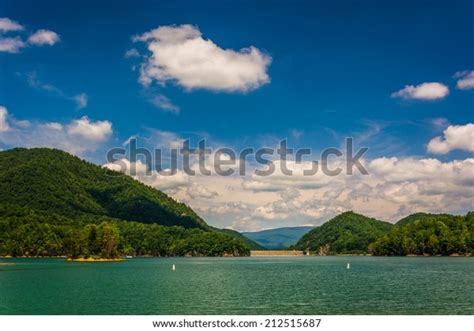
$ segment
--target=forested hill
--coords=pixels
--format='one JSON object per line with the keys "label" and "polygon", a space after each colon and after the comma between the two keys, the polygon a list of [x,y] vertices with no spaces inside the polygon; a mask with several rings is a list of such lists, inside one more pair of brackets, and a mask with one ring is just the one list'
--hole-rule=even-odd
{"label": "forested hill", "polygon": [[298,249],[308,250],[314,253],[323,255],[330,254],[346,254],[350,253],[403,256],[408,255],[474,255],[474,212],[470,212],[463,216],[443,214],[415,213],[400,220],[394,225],[351,212],[347,212],[339,215],[303,236],[294,247]]}
{"label": "forested hill", "polygon": [[147,186],[127,176],[87,162],[62,151],[42,148],[34,149],[16,149],[0,152],[0,255],[25,256],[48,256],[95,257],[112,258],[120,255],[199,256],[248,255],[252,243],[244,240],[237,234],[229,235],[224,231],[208,226],[190,207],[176,201],[162,192]]}
{"label": "forested hill", "polygon": [[320,226],[312,230],[306,234],[299,240],[295,246],[297,249],[313,251],[322,254],[359,253],[368,253],[368,245],[373,242],[382,235],[388,232],[393,225],[389,223],[381,221],[351,212],[346,212],[337,216]]}
{"label": "forested hill", "polygon": [[34,149],[16,149],[0,152],[0,200],[2,204],[9,204],[33,209],[73,218],[92,216],[105,216],[117,219],[147,223],[154,223],[168,226],[173,225],[188,227],[207,228],[206,224],[194,211],[184,204],[176,201],[162,192],[147,186],[129,177],[82,160],[63,151],[43,148]]}

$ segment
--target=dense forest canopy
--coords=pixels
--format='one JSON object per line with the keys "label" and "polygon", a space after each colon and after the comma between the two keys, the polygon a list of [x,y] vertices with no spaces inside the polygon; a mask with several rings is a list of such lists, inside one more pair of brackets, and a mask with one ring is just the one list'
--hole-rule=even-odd
{"label": "dense forest canopy", "polygon": [[90,163],[62,151],[44,148],[26,149],[19,148],[0,152],[0,203],[8,203],[16,205],[49,212],[73,218],[83,215],[103,216],[130,221],[135,221],[143,223],[155,223],[163,225],[177,225],[189,227],[207,228],[207,224],[190,208],[184,204],[177,201],[160,191],[145,185],[128,176]]}
{"label": "dense forest canopy", "polygon": [[23,256],[48,256],[95,257],[112,258],[123,255],[178,256],[214,256],[233,255],[237,256],[249,254],[249,247],[239,238],[231,237],[218,231],[208,231],[197,228],[185,228],[181,226],[164,226],[156,224],[149,224],[119,220],[104,217],[88,219],[84,218],[73,220],[54,214],[40,212],[24,208],[2,205],[0,211],[0,255]]}
{"label": "dense forest canopy", "polygon": [[474,254],[474,212],[470,212],[464,216],[456,216],[444,214],[437,215],[421,214],[416,217],[412,217],[407,221],[399,222],[393,227],[391,231],[377,239],[374,243],[369,246],[369,250],[375,255],[445,255],[460,254],[458,255]]}

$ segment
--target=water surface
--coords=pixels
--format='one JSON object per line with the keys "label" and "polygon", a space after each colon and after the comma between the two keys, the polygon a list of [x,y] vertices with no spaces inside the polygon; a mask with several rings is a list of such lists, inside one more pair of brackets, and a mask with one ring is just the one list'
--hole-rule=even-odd
{"label": "water surface", "polygon": [[[249,257],[245,258],[136,258],[124,262],[94,263],[67,262],[60,259],[0,259],[0,263],[15,263],[0,266],[0,314],[316,314],[474,314],[474,258],[421,257]],[[176,271],[172,272],[172,264],[176,264]],[[347,262],[352,266],[346,270]]]}

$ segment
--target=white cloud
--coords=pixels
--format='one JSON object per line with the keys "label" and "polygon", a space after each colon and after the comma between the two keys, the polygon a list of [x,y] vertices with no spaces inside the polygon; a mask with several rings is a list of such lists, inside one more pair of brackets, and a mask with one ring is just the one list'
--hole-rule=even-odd
{"label": "white cloud", "polygon": [[203,39],[202,34],[197,27],[190,25],[182,25],[180,26],[162,26],[138,36],[134,37],[134,41],[139,41],[147,43],[148,49],[151,53],[142,64],[140,78],[140,82],[147,87],[155,80],[162,85],[169,81],[175,82],[186,89],[206,89],[216,91],[225,91],[229,92],[238,91],[244,92],[256,89],[270,81],[267,70],[272,58],[255,47],[251,46],[240,50],[223,49],[210,40]]}
{"label": "white cloud", "polygon": [[194,199],[204,198],[205,199],[210,199],[214,198],[218,196],[218,193],[214,191],[208,189],[204,186],[196,184],[193,185],[189,187],[188,186],[187,192],[190,197]]}
{"label": "white cloud", "polygon": [[85,93],[81,93],[81,94],[74,96],[73,98],[77,105],[77,108],[80,109],[87,107],[88,102],[88,98],[86,94]]}
{"label": "white cloud", "polygon": [[429,152],[436,154],[445,154],[457,149],[466,151],[470,152],[474,152],[474,123],[469,123],[465,125],[450,125],[443,133],[443,137],[438,136],[432,139],[429,143],[427,148]]}
{"label": "white cloud", "polygon": [[170,99],[164,95],[153,95],[148,98],[149,102],[155,106],[156,107],[164,111],[169,112],[176,114],[179,114],[180,110],[180,108],[172,103]]}
{"label": "white cloud", "polygon": [[103,166],[112,170],[119,171],[129,175],[133,175],[134,178],[141,181],[146,184],[155,188],[166,191],[169,193],[176,192],[176,190],[182,187],[187,187],[192,184],[188,177],[183,171],[178,171],[175,175],[169,176],[161,174],[155,171],[150,171],[145,163],[140,160],[136,162],[131,162],[127,159],[123,158],[112,163],[105,163]]}
{"label": "white cloud", "polygon": [[[394,221],[410,213],[419,211],[459,213],[474,209],[474,158],[444,162],[434,158],[382,157],[375,159],[361,161],[369,172],[368,176],[357,175],[329,177],[319,172],[313,176],[304,176],[303,170],[312,168],[310,162],[297,163],[288,160],[287,165],[293,172],[293,176],[286,176],[281,173],[279,160],[275,162],[276,170],[273,175],[265,177],[252,175],[256,167],[251,161],[246,163],[249,175],[243,177],[235,175],[226,177],[218,176],[211,170],[211,176],[196,175],[191,177],[179,169],[175,176],[164,176],[154,171],[146,177],[144,164],[138,162],[138,173],[135,178],[151,186],[166,192],[176,199],[187,203],[212,225],[220,227],[231,227],[238,230],[258,230],[269,228],[308,224],[319,225],[339,213],[351,210],[384,220]],[[141,138],[141,146],[168,148],[181,146],[183,138],[172,132],[152,130],[149,138]],[[331,161],[330,168],[344,165],[344,161]],[[206,162],[206,168],[211,169],[212,154]],[[191,159],[191,168],[196,170],[197,163]],[[214,145],[208,140],[208,146]]]}
{"label": "white cloud", "polygon": [[449,89],[446,85],[436,82],[427,82],[416,86],[412,85],[407,85],[402,89],[396,92],[392,93],[392,98],[400,98],[408,100],[412,99],[421,100],[435,100],[445,98],[449,93]]}
{"label": "white cloud", "polygon": [[139,57],[140,55],[137,49],[133,48],[132,48],[128,50],[127,50],[124,55],[125,58],[128,58]]}
{"label": "white cloud", "polygon": [[0,52],[13,53],[17,53],[21,50],[20,49],[25,47],[26,45],[20,37],[10,37],[8,38],[0,38]]}
{"label": "white cloud", "polygon": [[22,128],[29,128],[31,126],[31,122],[27,120],[13,120],[14,125],[15,125]]}
{"label": "white cloud", "polygon": [[38,30],[34,33],[28,38],[28,42],[31,44],[39,46],[46,45],[52,46],[53,45],[60,41],[60,39],[59,35],[55,32],[50,30],[41,29],[39,30]]}
{"label": "white cloud", "polygon": [[48,122],[50,123],[46,123],[43,125],[46,129],[57,130],[61,130],[63,129],[63,125],[57,122]]}
{"label": "white cloud", "polygon": [[173,132],[169,131],[164,131],[160,130],[150,129],[149,132],[150,136],[144,139],[154,148],[182,148],[183,146],[184,139],[177,134]]}
{"label": "white cloud", "polygon": [[5,132],[9,130],[9,126],[7,122],[8,111],[7,110],[4,106],[0,106],[0,133],[3,132]]}
{"label": "white cloud", "polygon": [[473,89],[474,87],[474,71],[461,71],[463,72],[459,72],[455,73],[454,78],[458,79],[457,80],[457,88],[464,90]]}
{"label": "white cloud", "polygon": [[17,22],[12,20],[8,18],[0,18],[0,33],[2,33],[14,31],[20,31],[24,30],[24,27]]}
{"label": "white cloud", "polygon": [[[44,29],[40,29],[29,36],[27,44],[20,36],[6,37],[0,37],[0,52],[14,53],[18,53],[21,49],[29,45],[34,45],[38,46],[45,45],[49,45],[51,46],[60,41],[60,37],[56,32]],[[8,18],[0,18],[0,35],[10,32],[19,32],[25,29],[21,24]]]}
{"label": "white cloud", "polygon": [[88,140],[97,141],[102,141],[108,138],[112,133],[112,123],[108,121],[98,121],[94,122],[90,120],[87,116],[83,116],[82,118],[72,121],[72,123],[68,125],[67,130],[70,135],[75,136],[79,136]]}
{"label": "white cloud", "polygon": [[66,123],[19,120],[8,114],[5,107],[0,106],[0,143],[10,147],[24,147],[28,148],[37,147],[46,147],[62,149],[76,155],[83,156],[88,153],[96,151],[104,146],[105,141],[112,133],[111,124],[107,121],[91,121],[87,118],[83,118]]}

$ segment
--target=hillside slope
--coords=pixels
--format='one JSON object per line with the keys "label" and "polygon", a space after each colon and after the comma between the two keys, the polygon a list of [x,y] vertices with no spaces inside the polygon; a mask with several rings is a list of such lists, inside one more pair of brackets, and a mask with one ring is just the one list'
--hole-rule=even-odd
{"label": "hillside slope", "polygon": [[345,212],[335,217],[329,221],[307,233],[299,240],[295,246],[297,249],[313,251],[322,254],[361,253],[367,253],[369,244],[373,242],[382,235],[388,232],[393,225],[389,223],[381,221],[351,212]]}
{"label": "hillside slope", "polygon": [[207,228],[206,224],[194,211],[184,204],[176,201],[162,192],[147,186],[125,175],[94,165],[62,151],[43,148],[35,149],[16,149],[0,152],[0,200],[2,204],[10,204],[48,212],[72,218],[84,216],[96,217],[105,216],[117,219],[147,223],[154,223],[168,226],[175,225],[190,227]]}

